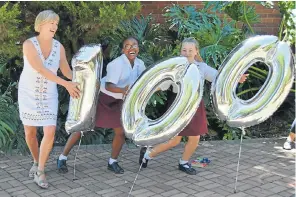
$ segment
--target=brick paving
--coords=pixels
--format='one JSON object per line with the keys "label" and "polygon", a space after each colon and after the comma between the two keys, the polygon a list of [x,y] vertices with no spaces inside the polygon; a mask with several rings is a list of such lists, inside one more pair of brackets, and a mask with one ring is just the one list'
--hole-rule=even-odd
{"label": "brick paving", "polygon": [[[177,164],[184,147],[184,143],[177,147],[158,156],[156,159],[149,161],[148,168],[141,170],[135,185],[131,196],[136,197],[183,197],[187,196],[210,197],[252,197],[256,196],[281,197],[290,197],[295,196],[295,159],[296,151],[295,149],[288,151],[282,149],[283,139],[253,139],[243,141],[242,152],[240,163],[240,168],[236,193],[234,193],[234,187],[237,161],[238,157],[239,141],[218,141],[200,142],[200,145],[193,158],[200,157],[207,157],[212,161],[210,165],[204,168],[197,168],[198,174],[194,176],[187,175],[177,169]],[[76,164],[76,176],[78,180],[73,181],[73,171],[75,151],[71,152],[68,163],[69,173],[60,175],[56,171],[56,159],[61,152],[63,147],[54,147],[47,165],[47,178],[50,186],[47,190],[39,189],[28,175],[32,160],[29,156],[11,155],[0,155],[0,197],[12,196],[25,197],[45,196],[52,197],[98,196],[107,197],[117,196],[122,197],[128,196],[129,191],[139,167],[138,162],[139,148],[132,145],[125,145],[119,159],[120,165],[124,168],[125,173],[121,175],[116,175],[107,170],[107,161],[110,155],[111,145],[91,145],[80,147]]]}

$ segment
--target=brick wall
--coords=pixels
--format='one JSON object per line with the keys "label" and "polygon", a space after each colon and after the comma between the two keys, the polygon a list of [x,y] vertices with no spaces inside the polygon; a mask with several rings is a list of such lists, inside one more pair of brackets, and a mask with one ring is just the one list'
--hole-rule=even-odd
{"label": "brick wall", "polygon": [[[249,3],[255,5],[256,13],[260,15],[259,16],[260,22],[256,24],[253,25],[253,28],[256,34],[263,34],[278,35],[279,28],[281,20],[281,16],[278,8],[275,3],[275,8],[272,9],[266,8],[260,4],[256,4],[251,2]],[[142,5],[142,9],[141,13],[145,16],[151,13],[156,20],[156,22],[163,23],[166,21],[162,15],[165,11],[164,10],[165,7],[174,4],[178,4],[183,6],[186,5],[193,5],[197,8],[202,8],[204,5],[202,1],[145,1],[141,2]]]}

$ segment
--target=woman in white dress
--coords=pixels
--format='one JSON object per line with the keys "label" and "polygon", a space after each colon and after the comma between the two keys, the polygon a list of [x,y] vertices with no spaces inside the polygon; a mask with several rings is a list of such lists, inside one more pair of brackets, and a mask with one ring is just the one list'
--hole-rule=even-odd
{"label": "woman in white dress", "polygon": [[[57,70],[60,68],[62,72],[68,79],[72,79],[72,72],[66,58],[64,47],[59,42],[53,38],[58,28],[59,16],[51,10],[46,10],[39,13],[35,21],[35,31],[40,33],[38,36],[28,39],[23,43],[24,67],[20,78],[18,92],[18,98],[20,117],[24,126],[26,141],[35,162],[29,172],[29,177],[34,177],[34,181],[42,188],[48,188],[48,184],[45,177],[44,170],[47,159],[52,148],[55,134],[58,108],[58,97],[57,84],[64,86],[72,97],[77,98],[79,95],[78,84],[63,79],[57,76]],[[43,128],[44,135],[40,145],[40,154],[38,154],[38,143],[36,135],[37,129],[38,126]]]}

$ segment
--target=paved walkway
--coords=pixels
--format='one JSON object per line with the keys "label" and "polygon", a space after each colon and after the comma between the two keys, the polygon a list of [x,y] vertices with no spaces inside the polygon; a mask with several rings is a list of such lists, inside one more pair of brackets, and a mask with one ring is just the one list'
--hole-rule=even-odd
{"label": "paved walkway", "polygon": [[[198,174],[195,176],[190,176],[177,170],[177,163],[183,150],[184,145],[181,145],[161,155],[157,158],[149,162],[148,168],[141,170],[131,196],[144,197],[153,196],[176,197],[195,196],[220,197],[224,196],[231,197],[244,197],[260,196],[277,197],[288,197],[295,196],[295,158],[296,150],[286,151],[281,148],[283,140],[275,139],[261,139],[259,140],[244,140],[243,142],[238,181],[237,193],[234,195],[234,187],[239,146],[239,141],[219,141],[201,142],[199,148],[196,152],[195,157],[201,156],[207,157],[212,160],[211,165],[204,168],[198,168]],[[108,171],[106,167],[110,152],[110,145],[84,146],[80,148],[76,165],[76,173],[78,180],[73,181],[74,151],[70,156],[68,164],[70,171],[65,175],[60,175],[55,171],[56,165],[56,158],[60,154],[62,147],[55,147],[51,155],[47,167],[47,177],[50,184],[50,188],[46,190],[39,189],[27,175],[31,165],[31,160],[29,156],[8,156],[0,155],[0,197],[13,196],[31,197],[40,196],[60,197],[73,196],[100,196],[109,197],[114,196],[127,197],[131,186],[139,167],[138,160],[139,148],[131,145],[124,147],[120,160],[120,164],[125,170],[124,175],[115,175]]]}

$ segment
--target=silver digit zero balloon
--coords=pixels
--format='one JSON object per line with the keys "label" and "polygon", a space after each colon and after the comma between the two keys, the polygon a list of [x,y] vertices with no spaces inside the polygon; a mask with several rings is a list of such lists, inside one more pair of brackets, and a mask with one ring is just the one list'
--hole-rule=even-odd
{"label": "silver digit zero balloon", "polygon": [[[127,137],[132,139],[136,145],[151,146],[168,141],[175,136],[186,127],[195,113],[201,100],[203,91],[204,80],[197,66],[189,63],[186,57],[175,57],[157,64],[147,69],[137,80],[130,90],[124,101],[122,111],[122,123]],[[173,104],[163,116],[155,120],[150,120],[145,114],[145,109],[149,99],[161,84],[168,81],[175,83],[178,88],[178,93]]]}
{"label": "silver digit zero balloon", "polygon": [[68,114],[66,123],[65,128],[68,134],[79,131],[88,131],[93,129],[95,125],[96,107],[97,107],[98,95],[100,88],[100,80],[101,80],[103,64],[102,49],[100,44],[92,44],[84,46],[76,53],[72,59],[73,75],[73,82],[77,82],[79,85],[80,93],[80,97],[77,99],[70,98]]}
{"label": "silver digit zero balloon", "polygon": [[[237,46],[228,56],[224,61],[219,69],[219,73],[215,81],[212,85],[212,96],[214,108],[216,113],[221,120],[225,120],[229,126],[236,127],[249,127],[261,123],[271,116],[279,107],[283,103],[289,92],[294,80],[294,66],[293,55],[288,44],[284,42],[279,41],[276,36],[267,36],[257,36],[249,38]],[[258,62],[264,62],[269,69],[269,72],[265,83],[254,97],[248,100],[241,100],[236,94],[236,88],[241,75],[243,75],[252,64]]]}

